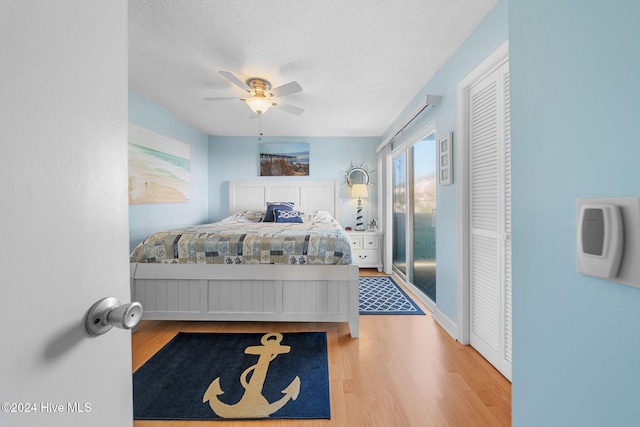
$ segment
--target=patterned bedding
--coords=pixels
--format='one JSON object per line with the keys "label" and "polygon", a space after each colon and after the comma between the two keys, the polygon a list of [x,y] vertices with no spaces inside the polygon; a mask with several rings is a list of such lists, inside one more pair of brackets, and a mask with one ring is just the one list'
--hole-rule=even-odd
{"label": "patterned bedding", "polygon": [[155,233],[139,244],[131,254],[129,261],[143,263],[196,263],[219,264],[265,264],[316,265],[351,264],[351,246],[349,238],[345,231],[328,213],[318,212],[304,216],[304,223],[255,222],[262,218],[255,212],[242,212],[215,223],[192,226],[171,231]]}

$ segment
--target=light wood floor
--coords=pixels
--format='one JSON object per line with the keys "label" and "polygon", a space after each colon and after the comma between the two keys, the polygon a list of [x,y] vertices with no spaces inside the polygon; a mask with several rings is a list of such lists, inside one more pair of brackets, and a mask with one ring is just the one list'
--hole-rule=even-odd
{"label": "light wood floor", "polygon": [[[137,331],[132,335],[134,372],[180,331],[199,332],[266,332],[327,331],[331,402],[331,420],[205,421],[134,421],[134,427],[242,427],[259,425],[263,426],[308,427],[324,426],[355,427],[393,427],[397,426],[448,427],[511,426],[511,384],[503,377],[471,347],[461,345],[452,339],[432,318],[427,309],[418,302],[426,312],[426,316],[391,316],[369,315],[360,316],[360,338],[351,339],[346,324],[320,323],[265,323],[142,321]],[[361,270],[361,274],[377,275],[377,270]]]}

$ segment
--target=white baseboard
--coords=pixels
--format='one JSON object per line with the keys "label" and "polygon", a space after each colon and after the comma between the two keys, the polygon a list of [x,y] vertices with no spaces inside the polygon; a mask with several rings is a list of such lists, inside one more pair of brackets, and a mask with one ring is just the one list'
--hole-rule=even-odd
{"label": "white baseboard", "polygon": [[432,310],[432,317],[453,339],[457,340],[458,336],[458,328],[456,324],[441,311],[440,311],[437,306]]}
{"label": "white baseboard", "polygon": [[432,317],[453,339],[458,341],[458,328],[456,324],[441,311],[433,301],[411,283],[405,281],[403,277],[398,274],[394,276],[397,279],[413,293],[413,295],[426,305],[427,309],[431,311]]}

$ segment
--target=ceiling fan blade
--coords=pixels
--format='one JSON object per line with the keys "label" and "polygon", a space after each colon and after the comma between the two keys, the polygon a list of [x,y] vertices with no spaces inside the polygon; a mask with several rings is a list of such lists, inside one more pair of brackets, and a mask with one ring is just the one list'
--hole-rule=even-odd
{"label": "ceiling fan blade", "polygon": [[276,88],[270,90],[271,96],[276,97],[282,97],[291,94],[303,91],[303,89],[297,82],[293,81],[288,83],[287,83]]}
{"label": "ceiling fan blade", "polygon": [[222,101],[233,100],[237,100],[240,98],[236,97],[208,97],[203,99],[210,101]]}
{"label": "ceiling fan blade", "polygon": [[288,104],[274,101],[273,106],[289,113],[296,115],[300,115],[305,111],[302,108]]}
{"label": "ceiling fan blade", "polygon": [[233,83],[244,91],[251,93],[251,88],[244,82],[237,77],[232,73],[228,71],[219,71],[219,73],[225,77]]}

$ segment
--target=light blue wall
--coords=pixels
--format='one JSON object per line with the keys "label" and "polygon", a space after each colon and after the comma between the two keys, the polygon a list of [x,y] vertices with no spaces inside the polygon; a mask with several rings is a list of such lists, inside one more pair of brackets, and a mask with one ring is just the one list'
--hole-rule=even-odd
{"label": "light blue wall", "polygon": [[585,2],[581,0],[510,0],[510,43],[513,213],[513,333],[514,338],[513,393],[513,425],[518,427],[589,426],[640,426],[640,290],[576,273],[575,238],[575,204],[578,197],[640,195],[640,2],[619,0]]}
{"label": "light blue wall", "polygon": [[[228,216],[228,181],[242,179],[288,179],[286,178],[259,177],[259,142],[257,137],[231,137],[209,136],[209,220],[216,221]],[[345,183],[345,173],[352,164],[359,165],[363,164],[370,170],[377,169],[376,147],[380,142],[379,137],[307,137],[303,138],[287,137],[263,137],[261,142],[308,142],[310,146],[310,172],[308,180],[338,180]],[[346,185],[343,185],[341,195],[341,225],[355,227],[356,200],[350,197]],[[369,198],[363,200],[363,212],[365,221],[378,217],[377,200],[378,185],[370,186]],[[379,183],[377,171],[373,171],[371,182],[375,184]]]}
{"label": "light blue wall", "polygon": [[[278,178],[258,178],[258,163],[259,143],[256,137],[231,137],[207,136],[139,94],[129,90],[129,122],[189,144],[191,148],[191,199],[188,203],[129,205],[130,236],[130,250],[152,232],[200,223],[218,221],[228,215],[228,181],[232,179],[276,179]],[[351,165],[363,165],[373,171],[371,183],[378,184],[377,163],[375,150],[380,141],[379,137],[330,137],[322,138],[264,137],[262,142],[310,142],[310,180],[322,180],[329,179],[344,182],[346,172]],[[342,186],[341,221],[344,226],[355,226],[356,200],[350,197],[346,186]],[[364,220],[378,218],[378,185],[370,187],[370,197],[363,200]]]}
{"label": "light blue wall", "polygon": [[[412,109],[429,94],[442,96],[442,104],[432,108],[420,116],[418,121],[412,123],[413,128],[435,121],[437,138],[449,132],[453,132],[454,160],[457,156],[456,132],[457,120],[457,84],[488,56],[508,39],[508,12],[507,1],[501,1],[493,8],[454,54],[406,109],[405,113]],[[437,308],[455,324],[457,320],[457,242],[458,237],[457,222],[457,178],[454,167],[454,180],[452,185],[437,187],[437,198],[438,224],[436,237],[437,281]],[[393,124],[390,129],[397,125]]]}
{"label": "light blue wall", "polygon": [[151,233],[158,231],[206,222],[208,216],[207,169],[208,136],[204,134],[139,94],[129,90],[129,122],[155,132],[191,145],[191,199],[186,203],[152,204],[135,204],[129,206],[130,250]]}

